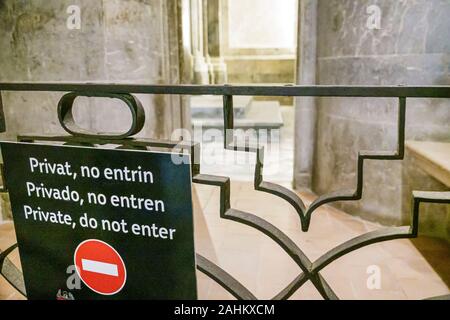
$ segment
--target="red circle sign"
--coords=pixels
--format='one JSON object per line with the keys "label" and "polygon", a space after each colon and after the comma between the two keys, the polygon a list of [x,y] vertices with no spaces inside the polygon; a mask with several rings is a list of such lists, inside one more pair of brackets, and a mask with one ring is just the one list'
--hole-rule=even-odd
{"label": "red circle sign", "polygon": [[104,295],[112,295],[117,293],[124,287],[126,280],[126,270],[124,262],[118,252],[110,245],[102,241],[94,239],[86,240],[79,244],[74,253],[74,261],[77,272],[83,282],[92,290],[97,293]]}

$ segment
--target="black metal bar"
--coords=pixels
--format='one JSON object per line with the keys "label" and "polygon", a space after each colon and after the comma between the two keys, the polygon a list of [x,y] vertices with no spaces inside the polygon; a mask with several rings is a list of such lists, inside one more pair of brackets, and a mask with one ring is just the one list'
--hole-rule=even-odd
{"label": "black metal bar", "polygon": [[0,90],[0,132],[5,132],[6,130],[6,121],[4,113],[3,105],[2,100],[2,94]]}
{"label": "black metal bar", "polygon": [[[98,138],[98,136],[107,139],[114,139],[118,140],[127,138],[138,133],[143,127],[145,120],[145,114],[142,105],[138,99],[133,95],[124,93],[120,94],[113,93],[105,94],[99,93],[95,92],[70,92],[62,96],[58,104],[58,110],[57,108],[59,122],[65,131],[74,136],[82,136],[88,138]],[[129,128],[126,132],[120,133],[89,132],[84,129],[79,127],[75,120],[73,113],[73,106],[75,99],[80,96],[89,97],[101,97],[114,98],[123,101],[130,111],[132,120]]]}
{"label": "black metal bar", "polygon": [[263,96],[305,96],[328,97],[405,97],[428,98],[450,98],[450,86],[341,86],[319,85],[314,86],[282,85],[275,86],[271,85],[160,85],[130,84],[98,83],[49,83],[23,82],[17,83],[11,82],[9,83],[0,83],[0,90],[11,91],[42,91],[79,92],[116,93],[167,94],[192,95],[220,95],[225,96],[240,95]]}
{"label": "black metal bar", "polygon": [[224,133],[224,147],[225,149],[229,149],[229,145],[231,141],[233,141],[234,118],[233,101],[233,97],[230,95],[227,95],[223,96],[223,105]]}
{"label": "black metal bar", "polygon": [[201,255],[198,254],[196,255],[197,269],[205,274],[214,280],[230,293],[236,298],[240,300],[255,300],[257,299],[250,291],[234,278],[225,271]]}
{"label": "black metal bar", "polygon": [[13,251],[17,248],[17,243],[8,248],[4,251],[0,251],[0,274],[21,294],[26,297],[26,293],[24,281],[22,273],[8,258],[7,256]]}

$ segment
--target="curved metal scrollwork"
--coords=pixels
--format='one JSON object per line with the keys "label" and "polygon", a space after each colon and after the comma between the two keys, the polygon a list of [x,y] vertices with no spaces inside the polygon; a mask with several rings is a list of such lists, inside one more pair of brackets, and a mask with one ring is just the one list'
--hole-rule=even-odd
{"label": "curved metal scrollwork", "polygon": [[[133,95],[126,93],[119,93],[101,94],[94,92],[71,92],[62,96],[58,104],[58,117],[60,124],[66,132],[72,135],[86,137],[90,138],[100,136],[109,139],[123,139],[138,133],[142,130],[145,120],[145,114],[141,102]],[[93,97],[114,98],[124,101],[130,112],[132,121],[130,127],[126,132],[120,133],[112,133],[90,132],[77,125],[73,113],[73,108],[75,99],[80,96],[89,97]]]}
{"label": "curved metal scrollwork", "polygon": [[6,257],[17,248],[17,244],[15,244],[3,251],[0,250],[0,274],[17,290],[24,296],[26,295],[25,287],[22,272]]}
{"label": "curved metal scrollwork", "polygon": [[[411,226],[406,226],[385,228],[363,234],[345,242],[325,253],[315,261],[311,261],[303,251],[283,232],[267,221],[253,214],[231,208],[230,201],[230,179],[226,177],[202,174],[198,163],[192,163],[192,181],[196,183],[220,187],[220,217],[255,228],[270,238],[282,248],[301,269],[301,273],[290,282],[285,288],[275,295],[273,299],[287,299],[309,280],[326,300],[339,298],[319,272],[324,268],[344,255],[358,249],[376,243],[396,239],[417,237],[418,231],[420,203],[429,202],[450,204],[450,192],[413,192],[412,197]],[[402,160],[404,156],[406,101],[406,96],[389,91],[390,96],[395,96],[399,99],[398,112],[398,149],[391,152],[382,152],[362,151],[358,153],[357,166],[356,190],[340,191],[318,197],[308,208],[296,193],[279,185],[263,180],[264,148],[258,145],[253,146],[249,144],[241,146],[234,144],[233,96],[225,93],[232,90],[228,87],[222,87],[222,91],[212,90],[211,94],[223,94],[224,128],[224,148],[229,150],[256,153],[254,184],[255,190],[270,193],[287,201],[298,213],[302,231],[307,232],[314,211],[325,204],[340,201],[353,201],[361,199],[363,190],[363,169],[365,160]],[[61,124],[72,136],[19,136],[18,140],[23,142],[46,141],[57,141],[69,144],[96,146],[114,144],[123,149],[136,149],[147,150],[152,147],[187,150],[193,158],[200,153],[200,144],[188,141],[166,141],[145,139],[128,138],[143,127],[143,118],[139,118],[141,107],[137,99],[127,94],[131,99],[125,99],[133,114],[137,115],[130,130],[122,135],[103,135],[96,133],[74,131],[68,125],[72,121],[70,117],[73,100],[79,95],[88,96],[124,97],[124,94],[114,94],[108,90],[102,93],[69,93],[59,102],[59,112]],[[256,299],[255,295],[228,273],[201,255],[197,254],[197,269],[205,274],[238,299]],[[18,269],[10,265],[6,256],[15,248],[11,248],[0,255],[1,274],[24,295],[23,281],[17,276]],[[354,88],[334,88],[331,89],[335,96],[363,96]],[[171,94],[178,93],[172,86],[164,93]],[[189,94],[189,89],[180,86],[179,92]],[[153,86],[154,92],[140,92],[143,93],[156,93],[162,88]],[[272,95],[278,95],[270,87],[266,93]],[[400,86],[398,92],[407,92]],[[449,295],[435,298],[450,298]],[[16,277],[10,275],[11,269]],[[265,92],[262,86],[260,92]],[[256,94],[260,88],[256,87]],[[437,97],[448,97],[443,95]]]}

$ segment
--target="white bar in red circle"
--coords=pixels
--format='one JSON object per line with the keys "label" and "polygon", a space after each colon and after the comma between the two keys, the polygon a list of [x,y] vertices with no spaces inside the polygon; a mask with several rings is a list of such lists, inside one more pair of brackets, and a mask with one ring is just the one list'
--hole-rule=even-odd
{"label": "white bar in red circle", "polygon": [[83,270],[112,276],[118,276],[118,268],[116,264],[112,264],[93,260],[85,259],[81,259],[82,267]]}

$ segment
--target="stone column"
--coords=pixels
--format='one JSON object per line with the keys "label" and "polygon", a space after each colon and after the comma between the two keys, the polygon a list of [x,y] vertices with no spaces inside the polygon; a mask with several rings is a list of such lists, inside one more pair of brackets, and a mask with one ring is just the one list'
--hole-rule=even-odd
{"label": "stone column", "polygon": [[203,0],[191,0],[191,25],[192,47],[194,59],[194,82],[197,84],[209,84],[208,66],[204,55],[203,16]]}
{"label": "stone column", "polygon": [[222,84],[227,82],[227,70],[226,65],[222,56],[221,43],[221,27],[222,29],[221,20],[221,9],[222,5],[221,0],[207,0],[207,25],[208,53],[214,76],[214,83],[218,84]]}
{"label": "stone column", "polygon": [[209,28],[208,21],[208,0],[202,0],[202,4],[203,8],[202,8],[203,30],[203,52],[208,69],[208,75],[209,83],[213,84],[214,82],[214,74],[213,67],[209,53],[209,45],[208,26]]}
{"label": "stone column", "polygon": [[[448,17],[450,2],[439,0],[416,1],[322,0],[318,4],[317,55],[317,82],[321,85],[421,85],[449,85],[450,21]],[[398,99],[368,98],[348,98],[322,97],[317,99],[316,157],[313,178],[313,190],[319,194],[355,188],[357,153],[362,150],[379,151],[397,150],[397,140]],[[364,167],[364,189],[362,200],[336,203],[335,205],[349,213],[389,225],[404,225],[409,223],[412,190],[438,190],[439,183],[424,180],[417,167],[406,156],[404,161],[368,161]],[[449,141],[450,108],[450,99],[407,99],[406,140]],[[427,214],[426,210],[420,213],[419,233],[450,238],[450,221],[444,212],[433,211]],[[442,184],[439,190],[448,190]]]}
{"label": "stone column", "polygon": [[[316,121],[317,121],[316,108],[316,99],[313,97],[297,97],[295,100],[295,132],[294,171],[294,186],[297,188],[311,188],[314,161]],[[317,0],[299,0],[299,9],[298,43],[297,60],[297,84],[304,85],[312,85],[316,84],[316,44],[317,22]]]}

